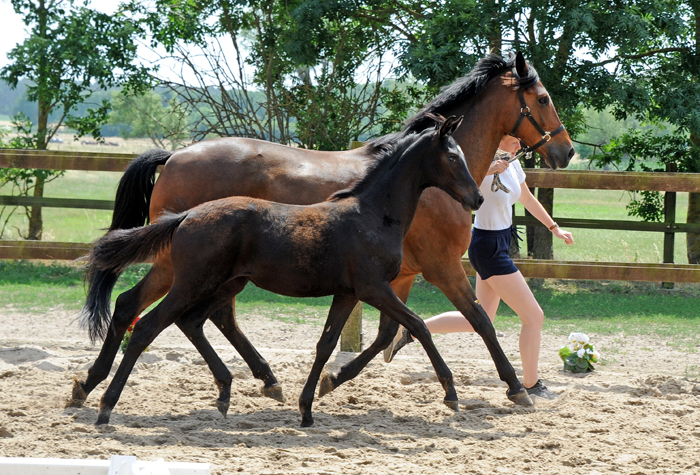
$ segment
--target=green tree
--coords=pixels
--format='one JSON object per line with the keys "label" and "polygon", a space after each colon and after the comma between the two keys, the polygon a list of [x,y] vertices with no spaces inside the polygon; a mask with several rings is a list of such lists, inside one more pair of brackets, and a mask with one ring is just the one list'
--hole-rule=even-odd
{"label": "green tree", "polygon": [[[378,111],[386,46],[370,24],[342,15],[330,15],[312,28],[304,29],[300,26],[305,18],[313,13],[309,4],[300,0],[281,2],[266,0],[233,1],[229,0],[201,3],[156,0],[151,9],[138,2],[132,2],[129,8],[142,18],[153,35],[154,44],[165,47],[169,57],[181,62],[183,74],[179,80],[162,80],[189,110],[195,139],[210,136],[247,136],[318,149],[342,149],[348,146],[349,141],[369,132],[373,128]],[[319,2],[313,6],[327,11],[325,2]],[[207,69],[200,66],[202,58],[208,65]]]}
{"label": "green tree", "polygon": [[109,123],[114,125],[123,124],[129,126],[120,131],[120,135],[124,138],[148,137],[156,147],[173,149],[185,145],[189,137],[186,109],[174,98],[169,100],[152,90],[150,90],[138,95],[128,94],[116,91],[112,91],[112,110],[109,116]]}
{"label": "green tree", "polygon": [[[139,26],[120,12],[110,15],[90,9],[87,1],[79,6],[72,0],[10,0],[16,12],[21,15],[29,33],[28,38],[8,53],[9,64],[0,70],[0,77],[14,89],[21,80],[27,80],[27,96],[38,108],[37,121],[27,146],[41,150],[46,149],[50,140],[63,123],[75,129],[79,136],[90,133],[99,138],[100,126],[105,123],[110,105],[105,101],[89,109],[84,117],[73,115],[77,106],[88,101],[96,87],[105,88],[119,85],[140,91],[150,82],[145,68],[135,65],[136,55],[135,35],[139,33]],[[28,239],[41,239],[42,227],[41,207],[35,205],[28,212],[29,224]],[[47,171],[33,171],[30,185],[25,191],[36,197],[42,197],[47,175]],[[54,122],[48,122],[51,114],[59,118]]]}

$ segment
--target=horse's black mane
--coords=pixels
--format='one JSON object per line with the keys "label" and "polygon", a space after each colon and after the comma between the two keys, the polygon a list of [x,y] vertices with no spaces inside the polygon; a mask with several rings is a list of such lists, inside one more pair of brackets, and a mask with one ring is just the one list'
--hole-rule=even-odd
{"label": "horse's black mane", "polygon": [[[437,114],[444,115],[450,109],[454,108],[456,104],[462,104],[482,92],[490,80],[514,68],[516,55],[512,55],[507,58],[503,58],[493,53],[478,61],[472,70],[466,75],[444,88],[442,92],[426,106],[412,117],[407,120],[403,128],[403,132],[420,132],[435,123],[429,118],[428,114]],[[519,87],[526,88],[538,83],[537,71],[529,64],[528,74],[519,78]]]}
{"label": "horse's black mane", "polygon": [[[396,164],[405,150],[414,143],[418,136],[423,131],[401,131],[382,136],[371,141],[366,144],[369,154],[368,159],[371,164],[361,179],[349,188],[337,191],[328,198],[327,201],[334,201],[356,195],[366,188],[368,182],[374,181],[369,177],[375,175],[381,169],[389,170]],[[432,127],[439,127],[445,122],[445,118],[439,115],[428,113],[425,115],[426,124],[429,120]]]}

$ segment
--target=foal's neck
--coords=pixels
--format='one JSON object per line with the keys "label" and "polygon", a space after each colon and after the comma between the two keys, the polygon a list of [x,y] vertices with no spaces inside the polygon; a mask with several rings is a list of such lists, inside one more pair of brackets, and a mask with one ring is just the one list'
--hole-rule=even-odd
{"label": "foal's neck", "polygon": [[418,143],[416,148],[410,146],[400,152],[401,155],[393,166],[380,177],[372,181],[372,184],[357,195],[361,207],[364,202],[373,207],[383,221],[383,227],[387,230],[391,229],[400,233],[401,239],[407,234],[417,208],[421,192],[428,186],[425,182],[422,163],[431,151],[430,145],[431,137],[422,137],[418,140],[427,140],[429,143]]}

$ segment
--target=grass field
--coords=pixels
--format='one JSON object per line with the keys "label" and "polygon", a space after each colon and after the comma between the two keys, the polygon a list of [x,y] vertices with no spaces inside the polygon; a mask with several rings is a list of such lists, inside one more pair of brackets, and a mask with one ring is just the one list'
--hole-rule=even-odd
{"label": "grass field", "polygon": [[[679,350],[698,353],[697,337],[700,320],[700,286],[691,284],[678,285],[672,290],[661,290],[658,284],[610,282],[547,281],[544,286],[533,290],[545,313],[545,331],[563,335],[585,328],[587,332],[614,335],[657,335],[674,342]],[[21,261],[0,261],[0,310],[42,314],[58,309],[77,314],[86,298],[81,271],[76,265],[32,263]],[[309,323],[323,325],[332,298],[290,298],[263,291],[250,284],[237,298],[237,311],[244,319],[246,314],[254,313],[293,323]],[[409,307],[422,317],[426,318],[454,308],[439,290],[419,277],[416,282],[408,302]],[[119,280],[112,299],[137,283],[148,271],[149,265],[138,265],[130,268]],[[496,328],[507,331],[520,329],[520,320],[506,305],[501,304],[496,322]],[[378,321],[378,311],[365,305],[365,318]]]}

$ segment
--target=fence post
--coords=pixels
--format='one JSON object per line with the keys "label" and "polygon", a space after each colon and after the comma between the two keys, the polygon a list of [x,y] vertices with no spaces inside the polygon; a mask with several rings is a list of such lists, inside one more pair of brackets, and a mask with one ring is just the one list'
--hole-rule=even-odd
{"label": "fence post", "polygon": [[[341,335],[340,350],[350,352],[362,352],[362,302],[359,302],[353,310],[344,327]],[[365,143],[358,141],[351,141],[348,149],[354,149],[362,147]]]}
{"label": "fence post", "polygon": [[[676,217],[676,192],[672,192],[666,191],[664,195],[664,222],[666,225],[666,231],[664,234],[664,248],[663,263],[674,263],[674,254],[675,234],[674,230]],[[666,163],[666,172],[677,172],[677,165],[674,163]],[[662,282],[662,288],[667,289],[674,289],[674,282]]]}

